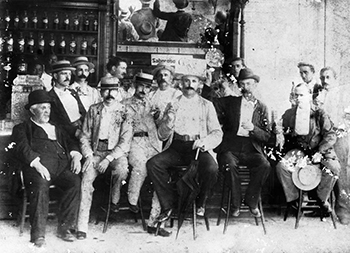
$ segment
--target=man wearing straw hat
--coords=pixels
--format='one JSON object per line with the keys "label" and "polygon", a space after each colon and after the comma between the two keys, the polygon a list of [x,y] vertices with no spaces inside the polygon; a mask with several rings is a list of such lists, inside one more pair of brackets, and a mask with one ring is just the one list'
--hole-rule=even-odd
{"label": "man wearing straw hat", "polygon": [[119,212],[119,207],[120,191],[123,181],[126,180],[128,173],[128,166],[127,155],[130,149],[130,145],[132,137],[132,125],[125,108],[116,98],[118,85],[114,82],[114,78],[104,78],[101,83],[100,89],[103,100],[104,101],[91,106],[83,122],[82,133],[80,140],[82,154],[85,159],[82,169],[81,200],[79,213],[78,217],[77,238],[81,240],[87,238],[88,224],[93,192],[94,191],[93,182],[98,175],[105,172],[108,167],[112,167],[113,185],[111,200],[111,212]]}
{"label": "man wearing straw hat", "polygon": [[220,144],[223,134],[213,104],[209,101],[199,96],[197,90],[204,75],[204,71],[196,68],[197,64],[188,65],[183,70],[182,84],[183,88],[183,95],[179,96],[174,102],[168,104],[167,108],[165,109],[164,116],[158,130],[161,140],[165,140],[169,139],[170,147],[164,151],[150,159],[147,163],[147,171],[153,183],[161,205],[162,212],[158,218],[158,222],[163,222],[169,218],[173,210],[173,203],[174,199],[172,186],[168,183],[169,175],[168,169],[173,166],[187,165],[195,158],[196,149],[200,149],[198,172],[200,191],[197,201],[197,214],[203,216],[205,212],[205,205],[211,190],[217,179],[218,165],[208,151],[214,148]]}
{"label": "man wearing straw hat", "polygon": [[76,91],[86,111],[87,111],[91,105],[96,103],[101,102],[101,95],[97,89],[90,86],[87,81],[90,74],[94,72],[94,68],[95,68],[94,64],[89,61],[87,57],[83,56],[79,56],[74,59],[72,65],[76,69],[74,73],[75,77],[74,79],[74,83],[71,84],[69,88]]}
{"label": "man wearing straw hat", "polygon": [[68,133],[72,138],[78,140],[81,131],[81,127],[82,119],[84,118],[86,111],[77,93],[73,90],[69,90],[69,87],[71,80],[72,71],[76,70],[69,61],[65,60],[61,60],[56,62],[52,64],[51,72],[53,77],[54,87],[49,91],[49,95],[52,100],[51,116],[51,120],[55,123],[63,127]]}
{"label": "man wearing straw hat", "polygon": [[[333,147],[337,139],[333,124],[327,114],[321,109],[316,108],[312,103],[312,96],[307,85],[303,84],[296,85],[294,94],[295,96],[296,106],[286,111],[282,117],[283,132],[278,134],[283,134],[285,138],[284,143],[280,143],[286,152],[295,149],[301,150],[309,159],[309,163],[321,165],[322,175],[319,184],[315,185],[317,188],[317,201],[324,212],[328,213],[332,211],[330,204],[327,201],[340,172],[340,164]],[[293,180],[293,175],[296,168],[287,166],[286,158],[277,164],[276,169],[277,175],[283,187],[287,202],[291,206],[296,208],[298,203],[299,193],[298,188],[302,188],[303,179],[301,182]],[[311,180],[307,178],[303,182],[310,182]],[[299,176],[296,178],[294,174],[294,178],[304,179]]]}
{"label": "man wearing straw hat", "polygon": [[24,182],[29,198],[30,203],[29,208],[29,215],[31,227],[30,232],[31,241],[37,247],[41,247],[45,244],[46,224],[49,208],[49,187],[53,182],[61,191],[58,212],[58,226],[57,235],[63,240],[71,242],[75,239],[70,230],[75,228],[76,216],[79,207],[80,187],[80,178],[78,175],[81,169],[81,165],[80,161],[82,157],[79,151],[79,147],[68,135],[62,128],[50,121],[50,116],[52,101],[47,92],[43,90],[35,90],[29,94],[28,103],[25,107],[31,114],[31,118],[25,122],[15,126],[13,130],[13,140],[16,144],[16,154],[19,160],[24,164],[23,169]]}

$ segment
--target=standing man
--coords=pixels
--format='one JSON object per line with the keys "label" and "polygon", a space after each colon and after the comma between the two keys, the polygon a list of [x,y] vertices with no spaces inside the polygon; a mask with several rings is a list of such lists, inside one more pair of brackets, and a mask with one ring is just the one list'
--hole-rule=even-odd
{"label": "standing man", "polygon": [[244,62],[244,59],[239,57],[235,57],[237,58],[230,59],[227,64],[223,67],[223,70],[228,78],[228,81],[222,83],[221,93],[221,97],[232,96],[240,96],[242,95],[238,81],[239,74],[242,69],[246,68],[246,66]]}
{"label": "standing man", "polygon": [[[298,149],[304,152],[309,158],[312,163],[320,163],[326,168],[322,170],[321,181],[317,187],[317,194],[319,205],[326,212],[331,212],[331,206],[327,201],[340,172],[340,164],[333,147],[337,139],[333,124],[327,114],[321,109],[316,108],[312,103],[312,96],[309,92],[309,87],[304,84],[298,84],[295,89],[296,106],[286,111],[282,117],[283,134],[285,138],[284,149],[287,152],[293,149]],[[277,164],[276,169],[277,175],[283,187],[287,202],[292,206],[297,206],[299,195],[299,191],[292,181],[292,172],[288,166],[283,166],[283,160]]]}
{"label": "standing man", "polygon": [[87,81],[89,76],[94,70],[94,64],[88,61],[88,57],[81,56],[74,59],[72,66],[76,68],[75,73],[74,71],[75,76],[74,80],[75,82],[71,84],[69,88],[77,93],[86,111],[87,111],[91,105],[96,103],[101,102],[101,98],[100,94],[97,89],[90,86]]}
{"label": "standing man", "polygon": [[81,124],[86,112],[84,107],[77,93],[73,90],[68,89],[71,81],[71,77],[72,71],[75,71],[75,68],[71,66],[70,62],[66,60],[61,60],[63,61],[58,61],[52,64],[51,74],[52,72],[54,87],[49,91],[49,95],[52,100],[51,121],[64,128],[71,137],[72,138],[77,140],[81,132]]}
{"label": "standing man", "polygon": [[75,228],[76,216],[79,208],[80,188],[80,177],[76,174],[79,174],[81,169],[80,161],[82,156],[79,152],[79,146],[75,145],[65,131],[58,126],[50,122],[50,116],[52,100],[45,90],[35,90],[29,94],[28,104],[24,107],[31,113],[31,118],[13,128],[13,139],[16,144],[16,153],[19,160],[24,164],[23,169],[24,183],[29,196],[30,206],[31,242],[38,247],[42,247],[45,243],[45,236],[46,224],[49,208],[49,186],[54,183],[58,188],[62,190],[58,212],[58,235],[61,239],[69,242],[74,241],[75,237],[71,234],[70,230]]}
{"label": "standing man", "polygon": [[241,187],[239,175],[239,164],[247,165],[250,171],[250,181],[245,196],[245,203],[249,208],[253,216],[260,218],[261,214],[258,208],[258,203],[262,188],[270,169],[270,165],[264,152],[264,148],[271,136],[269,128],[269,121],[268,110],[265,104],[255,98],[255,93],[260,77],[254,74],[251,69],[245,68],[240,71],[238,78],[239,85],[242,89],[242,97],[236,97],[230,96],[215,100],[214,104],[223,129],[224,135],[223,140],[219,147],[216,149],[219,166],[228,166],[230,170],[232,190],[232,196],[233,216],[237,216],[240,214],[241,198]]}
{"label": "standing man", "polygon": [[214,159],[208,151],[219,145],[222,139],[222,131],[215,112],[215,109],[212,103],[198,95],[196,91],[200,85],[200,81],[202,77],[194,73],[184,73],[182,80],[183,94],[176,99],[176,102],[169,103],[165,111],[162,122],[159,127],[158,132],[160,139],[164,141],[168,139],[171,144],[169,148],[149,160],[146,165],[148,173],[153,183],[161,205],[162,212],[158,218],[158,222],[163,222],[169,218],[173,210],[174,194],[171,185],[168,183],[169,175],[168,169],[174,166],[187,165],[195,158],[196,149],[200,149],[198,170],[198,174],[200,186],[200,192],[197,199],[198,215],[204,215],[206,201],[217,178],[218,167]]}
{"label": "standing man", "polygon": [[82,134],[80,140],[82,153],[85,159],[82,169],[81,199],[78,220],[78,227],[77,238],[81,240],[87,238],[88,224],[93,192],[94,191],[93,182],[98,175],[105,172],[108,167],[112,168],[113,182],[111,212],[118,212],[119,208],[120,190],[122,185],[122,181],[127,179],[128,171],[128,166],[127,155],[130,149],[130,145],[132,137],[132,126],[131,121],[126,112],[125,106],[118,102],[116,98],[118,94],[116,83],[107,81],[113,81],[111,78],[102,80],[100,88],[103,102],[98,103],[91,106],[83,122]]}
{"label": "standing man", "polygon": [[[128,158],[129,163],[132,167],[131,176],[129,180],[128,198],[130,210],[136,214],[139,210],[137,204],[139,197],[141,188],[147,175],[146,161],[162,151],[162,143],[158,137],[157,128],[151,111],[152,107],[148,97],[153,80],[153,76],[145,73],[138,73],[135,79],[135,86],[136,90],[134,96],[124,101],[126,107],[128,112],[133,121],[133,136],[130,150]],[[152,207],[148,223],[147,232],[153,234],[156,232],[156,219],[160,212],[160,206],[158,198],[155,192],[154,192],[152,200]],[[171,234],[162,227],[159,232],[159,235],[164,236],[168,236]]]}
{"label": "standing man", "polygon": [[[101,80],[98,85],[98,88],[103,80],[107,82],[112,82],[116,84],[116,90],[119,94],[116,94],[116,99],[120,102],[125,99],[131,97],[134,93],[135,90],[134,87],[124,87],[122,84],[122,80],[126,77],[127,71],[127,62],[126,60],[119,57],[114,56],[110,57],[106,67],[108,72],[105,76],[101,78]],[[111,78],[114,80],[107,81],[104,79],[109,79],[107,78]]]}
{"label": "standing man", "polygon": [[153,14],[160,19],[167,20],[166,26],[164,30],[159,37],[159,41],[177,41],[188,42],[188,33],[190,26],[192,22],[192,18],[191,14],[184,11],[184,9],[188,6],[189,2],[188,0],[173,0],[176,8],[177,8],[177,12],[164,12],[160,11],[160,7],[159,0],[155,0],[153,8]]}
{"label": "standing man", "polygon": [[157,83],[158,89],[150,94],[151,102],[154,110],[159,112],[156,115],[156,123],[159,124],[163,117],[166,106],[176,98],[182,94],[180,90],[172,88],[172,84],[174,76],[174,67],[160,63],[156,67],[152,72]]}

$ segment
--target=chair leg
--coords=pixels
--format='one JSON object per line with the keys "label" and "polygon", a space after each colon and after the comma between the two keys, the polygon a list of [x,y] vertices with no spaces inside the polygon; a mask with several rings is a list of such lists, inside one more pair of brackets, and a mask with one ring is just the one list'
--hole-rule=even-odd
{"label": "chair leg", "polygon": [[207,231],[210,231],[209,219],[208,218],[206,215],[205,213],[204,218]]}
{"label": "chair leg", "polygon": [[147,227],[143,211],[143,209],[141,197],[139,197],[139,201],[138,199],[139,205],[141,218],[142,222],[143,230],[146,231],[147,231]]}
{"label": "chair leg", "polygon": [[331,213],[331,217],[334,228],[335,229],[337,229],[336,221],[335,206],[335,194],[333,189],[331,192],[330,199],[332,211]]}
{"label": "chair leg", "polygon": [[228,189],[228,193],[227,208],[226,216],[224,226],[223,234],[227,233],[226,232],[229,220],[230,210],[231,212],[230,208],[231,210],[231,200],[232,190],[230,189]]}
{"label": "chair leg", "polygon": [[108,201],[107,211],[104,225],[103,229],[103,233],[105,233],[107,231],[109,216],[110,216],[110,212],[112,197],[113,181],[113,173],[111,173],[110,180],[109,196]]}
{"label": "chair leg", "polygon": [[291,205],[287,204],[286,209],[284,215],[284,219],[282,220],[286,221],[288,217],[290,206]]}
{"label": "chair leg", "polygon": [[265,225],[265,219],[263,209],[261,197],[259,199],[259,204],[258,202],[260,213],[261,213],[261,217],[260,218],[264,232],[264,234],[268,234],[267,233]]}
{"label": "chair leg", "polygon": [[299,198],[298,209],[296,218],[295,229],[297,229],[299,225],[299,222],[301,218],[302,214],[302,210],[303,196],[303,191],[301,190],[299,190]]}
{"label": "chair leg", "polygon": [[23,189],[23,195],[22,206],[20,222],[20,236],[24,235],[23,234],[24,226],[25,222],[25,218],[27,207],[27,194],[25,189]]}
{"label": "chair leg", "polygon": [[226,182],[226,178],[224,172],[223,174],[223,184],[222,191],[221,200],[220,207],[218,215],[217,224],[217,226],[219,226],[221,221],[221,213],[224,212],[225,214],[224,204],[225,194]]}
{"label": "chair leg", "polygon": [[193,212],[192,214],[193,218],[192,216],[193,221],[192,219],[193,225],[192,223],[193,227],[193,239],[195,240],[197,236],[197,230],[196,232],[197,228],[196,229],[197,221],[196,208],[196,204],[194,200],[193,203]]}

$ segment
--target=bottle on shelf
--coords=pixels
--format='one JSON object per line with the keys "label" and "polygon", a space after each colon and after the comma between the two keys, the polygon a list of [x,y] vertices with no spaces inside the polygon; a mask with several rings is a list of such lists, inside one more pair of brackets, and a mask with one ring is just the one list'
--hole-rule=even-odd
{"label": "bottle on shelf", "polygon": [[6,57],[6,60],[4,62],[3,69],[5,74],[4,76],[3,83],[5,87],[9,87],[11,86],[9,78],[10,75],[9,75],[12,68],[11,58],[8,54]]}
{"label": "bottle on shelf", "polygon": [[55,43],[56,45],[55,41],[55,37],[53,33],[52,34],[51,32],[50,37],[49,43],[50,51],[53,55],[55,52]]}
{"label": "bottle on shelf", "polygon": [[44,12],[44,14],[42,20],[42,28],[44,29],[48,29],[49,27],[49,22],[47,14],[47,12]]}
{"label": "bottle on shelf", "polygon": [[93,22],[93,31],[98,31],[98,20],[96,15]]}
{"label": "bottle on shelf", "polygon": [[55,12],[55,15],[53,21],[53,29],[57,29],[55,30],[59,29],[60,23],[60,21],[59,16],[57,12]]}
{"label": "bottle on shelf", "polygon": [[76,42],[74,34],[73,35],[72,33],[71,38],[69,45],[69,53],[72,54],[76,54],[77,46],[77,42]]}
{"label": "bottle on shelf", "polygon": [[37,12],[35,11],[33,11],[33,15],[31,21],[32,19],[32,28],[37,29],[38,25],[37,27],[38,21]]}
{"label": "bottle on shelf", "polygon": [[87,54],[88,44],[88,43],[85,37],[84,36],[81,42],[80,52],[82,55],[86,55]]}
{"label": "bottle on shelf", "polygon": [[22,56],[21,54],[20,59],[17,66],[17,74],[19,75],[23,75],[27,74],[28,66],[28,65],[23,54]]}
{"label": "bottle on shelf", "polygon": [[18,11],[16,11],[16,14],[14,18],[14,28],[17,29],[21,26],[19,24],[20,22],[20,17]]}
{"label": "bottle on shelf", "polygon": [[61,38],[59,44],[59,53],[61,54],[65,54],[66,52],[66,42],[65,37],[62,33]]}
{"label": "bottle on shelf", "polygon": [[38,43],[38,54],[43,55],[45,51],[45,43],[44,34],[42,33],[39,34]]}
{"label": "bottle on shelf", "polygon": [[90,29],[90,24],[89,15],[88,17],[87,13],[85,13],[85,17],[83,26],[83,30],[85,31],[89,31]]}
{"label": "bottle on shelf", "polygon": [[20,53],[24,53],[25,49],[25,39],[23,35],[23,32],[20,32],[19,35],[17,42],[18,50]]}
{"label": "bottle on shelf", "polygon": [[6,50],[8,54],[9,52],[10,56],[13,52],[13,45],[14,41],[13,40],[12,34],[13,33],[9,32],[7,37],[6,40]]}
{"label": "bottle on shelf", "polygon": [[24,29],[28,28],[29,18],[27,12],[28,11],[24,11],[23,17],[22,18],[23,28],[26,28]]}
{"label": "bottle on shelf", "polygon": [[5,30],[7,31],[9,29],[11,20],[11,17],[8,9],[6,9],[4,20],[5,20]]}
{"label": "bottle on shelf", "polygon": [[93,55],[97,55],[98,46],[97,39],[98,38],[94,38],[94,39],[91,43],[91,54]]}
{"label": "bottle on shelf", "polygon": [[4,46],[5,40],[1,31],[0,29],[0,55],[4,50]]}
{"label": "bottle on shelf", "polygon": [[34,37],[32,32],[30,32],[29,37],[27,41],[27,52],[31,54],[35,53],[34,52],[34,50],[35,42]]}
{"label": "bottle on shelf", "polygon": [[75,30],[79,30],[79,24],[80,26],[79,18],[78,14],[76,14],[73,19],[73,29]]}
{"label": "bottle on shelf", "polygon": [[65,30],[69,30],[70,21],[69,16],[70,15],[66,14],[63,22],[64,28]]}

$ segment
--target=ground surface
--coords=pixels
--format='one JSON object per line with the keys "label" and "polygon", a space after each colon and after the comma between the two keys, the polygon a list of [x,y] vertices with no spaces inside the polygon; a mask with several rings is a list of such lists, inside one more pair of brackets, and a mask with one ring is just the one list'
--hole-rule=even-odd
{"label": "ground surface", "polygon": [[7,253],[47,252],[52,253],[116,253],[123,252],[132,253],[136,252],[149,253],[230,253],[260,252],[309,253],[332,252],[330,253],[350,252],[350,227],[338,224],[337,229],[334,229],[330,217],[323,223],[318,218],[302,217],[299,228],[294,230],[294,218],[290,218],[284,222],[281,216],[274,214],[267,214],[266,221],[267,235],[264,235],[262,227],[255,225],[254,219],[250,217],[237,219],[231,219],[227,232],[223,235],[223,221],[220,226],[216,226],[216,219],[210,218],[210,231],[206,231],[203,219],[198,221],[198,238],[193,241],[192,232],[192,227],[189,221],[185,221],[177,240],[175,240],[176,226],[169,228],[174,233],[168,238],[156,237],[143,231],[140,223],[135,224],[133,220],[116,221],[111,224],[105,234],[102,233],[103,222],[97,225],[90,223],[90,231],[86,240],[71,243],[65,242],[56,237],[56,220],[50,220],[48,225],[46,239],[46,247],[39,249],[33,246],[29,241],[29,225],[27,221],[23,237],[19,237],[19,228],[14,226],[15,222],[11,220],[0,220],[0,252]]}

